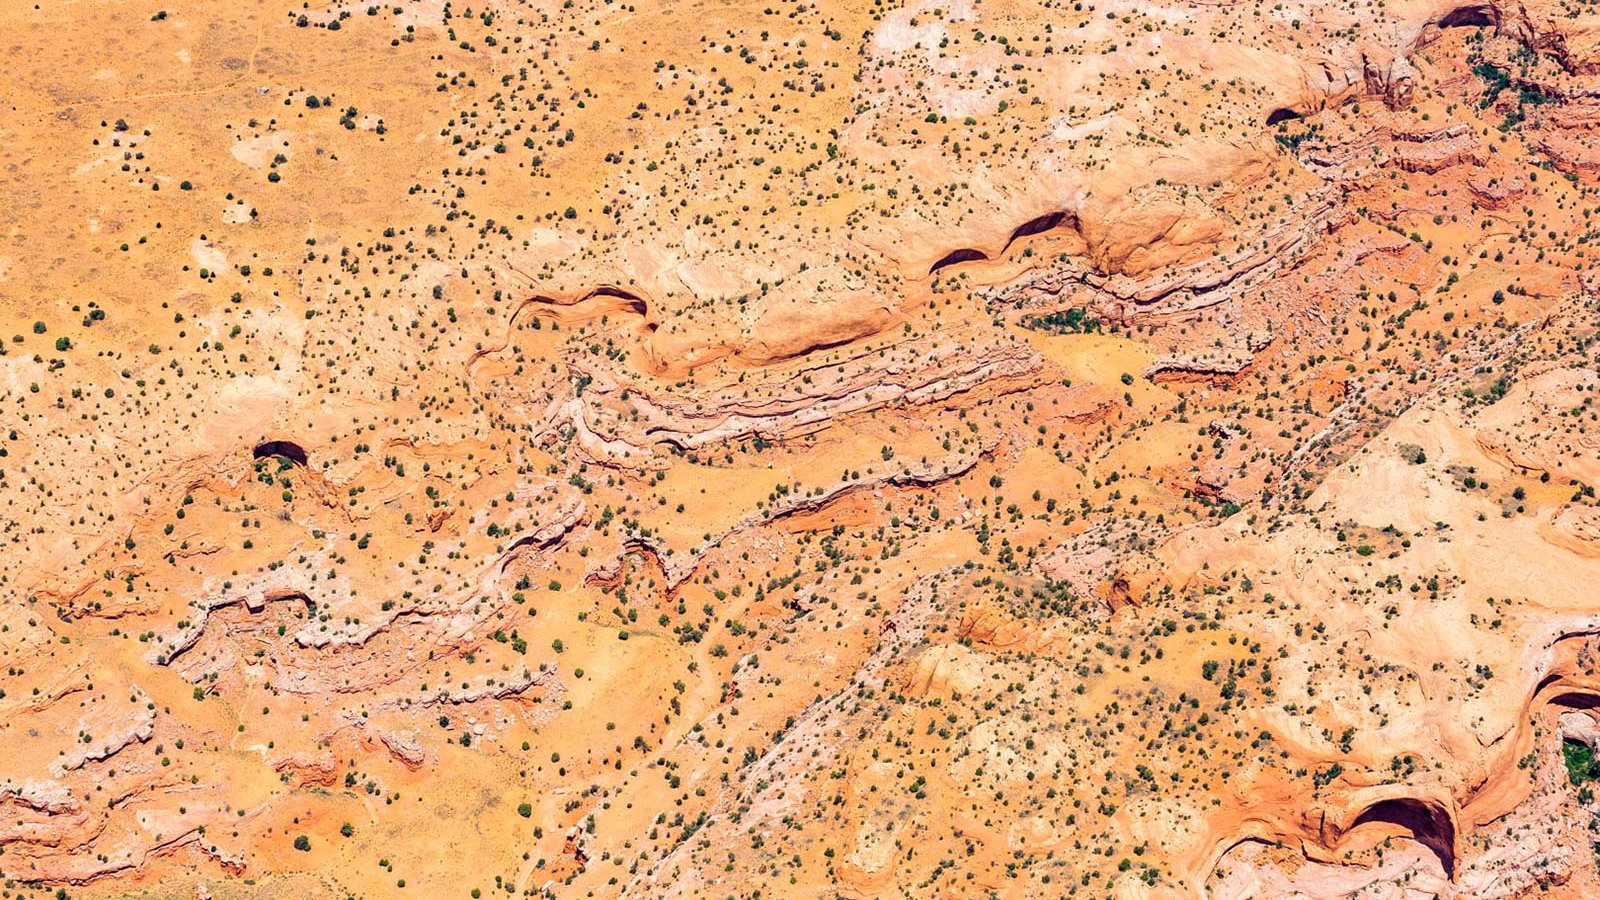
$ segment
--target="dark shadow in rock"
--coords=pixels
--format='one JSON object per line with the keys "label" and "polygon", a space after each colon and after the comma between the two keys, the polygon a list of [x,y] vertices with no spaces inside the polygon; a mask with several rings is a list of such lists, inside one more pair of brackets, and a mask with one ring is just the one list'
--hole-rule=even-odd
{"label": "dark shadow in rock", "polygon": [[1409,831],[1414,839],[1435,853],[1443,867],[1447,878],[1453,879],[1455,867],[1455,826],[1448,812],[1438,805],[1411,798],[1399,798],[1377,802],[1362,813],[1352,825],[1352,829],[1368,823],[1385,823],[1398,826]]}
{"label": "dark shadow in rock", "polygon": [[281,457],[301,466],[306,466],[308,461],[307,453],[304,448],[293,442],[282,440],[274,440],[258,444],[252,452],[255,459],[268,459]]}

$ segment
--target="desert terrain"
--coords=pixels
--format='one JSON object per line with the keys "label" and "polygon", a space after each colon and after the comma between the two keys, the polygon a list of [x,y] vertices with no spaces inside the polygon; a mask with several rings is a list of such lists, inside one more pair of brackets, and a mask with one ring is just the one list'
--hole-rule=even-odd
{"label": "desert terrain", "polygon": [[1580,898],[1600,895],[1600,258],[1600,8],[1585,2],[1094,0],[388,0],[384,2],[28,0],[0,11],[0,737],[0,898],[186,898]]}

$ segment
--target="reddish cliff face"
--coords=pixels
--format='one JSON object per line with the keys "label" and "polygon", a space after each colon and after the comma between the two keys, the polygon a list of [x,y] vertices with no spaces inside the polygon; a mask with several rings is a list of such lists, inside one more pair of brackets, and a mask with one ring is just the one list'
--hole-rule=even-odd
{"label": "reddish cliff face", "polygon": [[379,5],[218,4],[181,9],[122,3],[6,7],[0,287],[0,869],[13,896],[112,897],[1516,897],[1600,895],[1594,840],[1600,608],[1600,385],[1593,264],[1599,50],[1586,6],[1394,2],[1312,6],[1004,0],[855,4],[396,2]]}

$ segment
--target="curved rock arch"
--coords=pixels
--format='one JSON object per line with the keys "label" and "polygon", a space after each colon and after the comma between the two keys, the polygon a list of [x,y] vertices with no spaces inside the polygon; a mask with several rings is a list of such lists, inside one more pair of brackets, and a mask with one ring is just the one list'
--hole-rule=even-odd
{"label": "curved rock arch", "polygon": [[302,467],[308,465],[308,454],[302,445],[292,441],[280,439],[263,441],[254,447],[252,453],[253,457],[258,460],[275,458],[280,457]]}
{"label": "curved rock arch", "polygon": [[1348,827],[1347,835],[1366,825],[1379,823],[1397,827],[1410,833],[1411,837],[1434,853],[1443,867],[1447,878],[1454,879],[1458,854],[1458,836],[1454,816],[1438,802],[1414,797],[1399,797],[1379,801],[1365,808]]}

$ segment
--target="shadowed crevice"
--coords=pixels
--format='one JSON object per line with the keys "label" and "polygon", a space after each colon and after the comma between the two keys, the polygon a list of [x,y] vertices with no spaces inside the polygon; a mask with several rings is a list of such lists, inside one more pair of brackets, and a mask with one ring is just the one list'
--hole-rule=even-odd
{"label": "shadowed crevice", "polygon": [[1276,125],[1280,123],[1299,119],[1303,118],[1303,114],[1291,108],[1286,107],[1282,107],[1272,110],[1269,114],[1265,123],[1268,126]]}
{"label": "shadowed crevice", "polygon": [[973,248],[962,248],[950,252],[930,266],[929,274],[931,275],[949,266],[965,262],[981,260],[987,260],[988,256],[983,252]]}
{"label": "shadowed crevice", "polygon": [[258,444],[253,451],[253,458],[258,459],[284,458],[297,465],[306,466],[308,462],[308,457],[304,448],[294,442],[283,440],[274,440]]}
{"label": "shadowed crevice", "polygon": [[1444,15],[1439,21],[1439,28],[1462,27],[1494,27],[1499,25],[1499,12],[1494,6],[1487,4],[1481,5],[1467,5],[1455,8]]}
{"label": "shadowed crevice", "polygon": [[1448,812],[1436,804],[1410,798],[1399,798],[1377,802],[1360,814],[1352,825],[1353,829],[1369,823],[1384,823],[1400,827],[1410,832],[1415,840],[1432,851],[1439,858],[1447,877],[1453,880],[1455,868],[1455,826]]}

